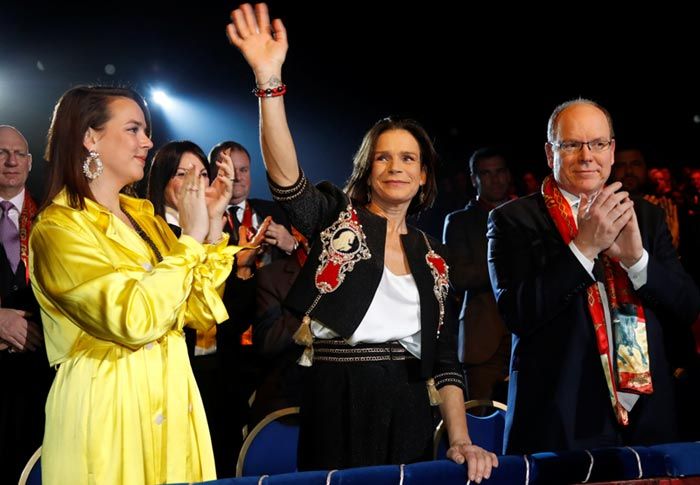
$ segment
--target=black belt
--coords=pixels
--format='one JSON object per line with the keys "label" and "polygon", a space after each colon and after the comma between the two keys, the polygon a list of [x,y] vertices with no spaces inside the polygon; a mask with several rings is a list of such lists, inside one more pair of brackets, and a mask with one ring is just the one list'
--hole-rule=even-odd
{"label": "black belt", "polygon": [[383,343],[362,343],[352,346],[342,339],[319,339],[314,341],[313,346],[314,353],[313,362],[335,362],[339,363],[393,361],[402,361],[416,358],[409,352],[397,341],[391,341]]}

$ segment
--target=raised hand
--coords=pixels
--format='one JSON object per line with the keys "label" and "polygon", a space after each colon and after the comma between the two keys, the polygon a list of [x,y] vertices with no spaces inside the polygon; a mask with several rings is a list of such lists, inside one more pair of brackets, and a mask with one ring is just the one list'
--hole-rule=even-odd
{"label": "raised hand", "polygon": [[204,177],[199,177],[192,164],[187,171],[177,197],[177,205],[180,225],[182,229],[182,233],[191,236],[199,242],[203,242],[209,232],[210,225],[207,207],[205,197],[205,191],[207,187]]}
{"label": "raised hand", "polygon": [[236,271],[239,278],[247,279],[252,273],[252,269],[255,264],[257,254],[259,253],[267,230],[272,220],[271,215],[264,219],[257,232],[254,236],[250,237],[248,230],[244,225],[239,228],[239,240],[238,245],[247,248],[240,251],[236,254]]}
{"label": "raised hand", "polygon": [[259,87],[264,87],[273,75],[279,79],[281,72],[281,67],[284,62],[288,47],[286,31],[281,20],[277,19],[270,21],[267,5],[263,3],[255,4],[255,11],[249,3],[241,5],[231,13],[231,22],[226,29],[229,40],[240,50],[244,57],[255,73]]}
{"label": "raised hand", "polygon": [[206,241],[215,242],[221,238],[223,226],[225,222],[224,213],[233,193],[234,168],[232,159],[224,150],[216,162],[218,169],[217,176],[211,184],[205,191],[205,196],[210,226]]}
{"label": "raised hand", "polygon": [[593,260],[602,252],[611,247],[622,230],[634,215],[633,204],[629,198],[629,194],[625,191],[615,192],[621,188],[621,183],[615,182],[601,190],[596,196],[592,197],[582,194],[577,217],[578,229],[578,234],[574,240],[576,246],[588,259]]}
{"label": "raised hand", "polygon": [[643,196],[644,199],[653,204],[661,207],[665,212],[667,225],[672,238],[672,245],[677,249],[679,245],[679,229],[678,208],[674,202],[668,197],[657,197],[654,195],[648,194]]}

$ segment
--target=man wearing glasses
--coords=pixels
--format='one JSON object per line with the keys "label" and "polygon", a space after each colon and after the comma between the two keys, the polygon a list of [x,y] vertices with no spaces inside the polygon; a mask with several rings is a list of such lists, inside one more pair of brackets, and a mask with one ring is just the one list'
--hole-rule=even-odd
{"label": "man wearing glasses", "polygon": [[491,212],[488,229],[490,275],[499,309],[513,335],[510,383],[504,447],[508,454],[667,442],[676,440],[673,391],[669,366],[664,352],[662,322],[666,325],[692,325],[700,311],[700,294],[678,261],[662,210],[641,199],[631,199],[618,182],[605,186],[614,162],[614,134],[609,113],[594,101],[579,99],[560,104],[549,118],[545,150],[552,173],[545,179],[540,192],[506,204]]}
{"label": "man wearing glasses", "polygon": [[2,379],[2,390],[0,394],[0,483],[16,483],[26,461],[41,444],[44,422],[44,406],[53,373],[49,366],[43,343],[43,333],[39,321],[39,308],[31,290],[28,278],[28,242],[30,226],[37,209],[25,186],[32,162],[26,139],[15,127],[0,124],[0,375]]}

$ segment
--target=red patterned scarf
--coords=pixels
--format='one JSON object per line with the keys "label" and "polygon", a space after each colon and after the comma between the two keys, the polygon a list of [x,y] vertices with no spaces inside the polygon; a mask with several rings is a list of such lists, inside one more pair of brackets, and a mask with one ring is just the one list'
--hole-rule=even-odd
{"label": "red patterned scarf", "polygon": [[[613,408],[619,423],[624,426],[629,425],[628,412],[621,404],[618,398],[619,391],[641,394],[652,394],[653,388],[650,370],[645,317],[642,305],[633,291],[626,272],[617,260],[602,254],[598,257],[603,262],[604,274],[604,286],[608,298],[612,327],[614,364],[610,358],[610,349],[603,305],[598,285],[595,283],[587,288],[587,301],[596,337],[597,345]],[[567,245],[576,237],[578,230],[569,204],[562,194],[551,174],[542,183],[542,191],[547,209],[564,241]]]}
{"label": "red patterned scarf", "polygon": [[29,194],[25,189],[25,193],[22,211],[19,218],[20,257],[22,262],[24,263],[26,284],[29,284],[29,264],[28,260],[29,252],[29,236],[32,222],[37,212],[37,205]]}

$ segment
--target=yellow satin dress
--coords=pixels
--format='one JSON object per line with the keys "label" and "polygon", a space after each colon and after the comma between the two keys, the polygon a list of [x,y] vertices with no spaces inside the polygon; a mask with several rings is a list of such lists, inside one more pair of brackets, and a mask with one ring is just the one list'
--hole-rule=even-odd
{"label": "yellow satin dress", "polygon": [[211,480],[216,478],[210,435],[202,402],[189,362],[183,331],[184,324],[202,330],[229,318],[220,297],[225,279],[231,271],[235,247],[226,245],[227,239],[215,245],[203,245],[186,235],[176,238],[163,219],[156,217],[149,201],[121,196],[121,204],[151,238],[165,259],[159,264],[150,246],[133,230],[97,203],[85,198],[85,210],[71,209],[64,189],[38,217],[30,237],[30,264],[32,285],[40,305],[49,364],[59,366],[46,403],[46,426],[41,457],[43,484],[149,484]]}

